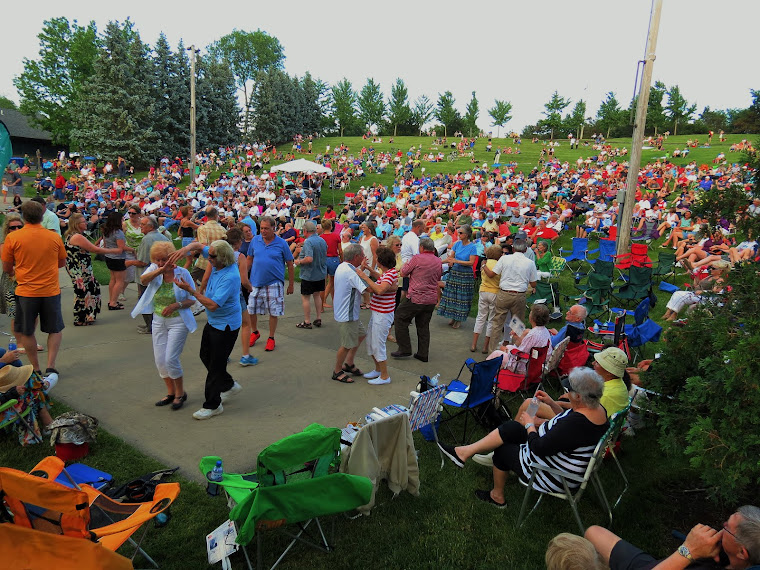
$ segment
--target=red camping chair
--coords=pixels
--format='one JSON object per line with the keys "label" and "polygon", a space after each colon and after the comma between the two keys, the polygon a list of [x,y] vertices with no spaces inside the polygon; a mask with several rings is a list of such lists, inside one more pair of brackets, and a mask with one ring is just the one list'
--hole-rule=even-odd
{"label": "red camping chair", "polygon": [[544,363],[548,352],[549,344],[543,347],[534,347],[528,354],[515,349],[510,353],[518,358],[518,365],[520,361],[526,361],[525,373],[514,372],[507,369],[500,370],[497,379],[497,392],[508,392],[512,394],[517,394],[527,390],[531,385],[536,385],[541,381]]}

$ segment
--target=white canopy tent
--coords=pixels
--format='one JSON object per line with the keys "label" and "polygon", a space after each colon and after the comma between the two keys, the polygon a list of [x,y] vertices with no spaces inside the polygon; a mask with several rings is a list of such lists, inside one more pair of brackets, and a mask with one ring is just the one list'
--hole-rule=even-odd
{"label": "white canopy tent", "polygon": [[291,173],[303,172],[310,173],[316,173],[332,175],[332,170],[317,163],[302,158],[271,167],[271,171],[276,172],[281,171]]}

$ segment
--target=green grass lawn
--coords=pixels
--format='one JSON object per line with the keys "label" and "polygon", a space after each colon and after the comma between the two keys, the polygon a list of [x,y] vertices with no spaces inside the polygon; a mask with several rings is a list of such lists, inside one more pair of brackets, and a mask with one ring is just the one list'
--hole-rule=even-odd
{"label": "green grass lawn", "polygon": [[[447,460],[441,471],[438,450],[415,433],[415,443],[420,452],[421,495],[416,498],[404,492],[394,499],[385,485],[381,485],[372,515],[351,521],[339,515],[326,520],[325,530],[334,529],[335,554],[325,554],[297,545],[283,562],[283,569],[351,569],[365,566],[368,560],[382,568],[437,569],[441,568],[516,569],[541,569],[546,544],[557,532],[578,532],[569,505],[548,496],[520,529],[515,526],[525,489],[512,478],[506,487],[507,509],[499,510],[474,499],[474,491],[491,484],[490,470],[473,463],[460,470]],[[634,438],[624,438],[621,462],[632,484],[615,511],[614,531],[655,554],[665,556],[679,545],[670,535],[670,529],[689,530],[697,521],[719,525],[726,509],[707,507],[694,470],[679,458],[663,457],[656,443],[654,429],[639,430]],[[173,519],[167,527],[149,531],[144,546],[163,569],[206,568],[204,535],[228,518],[224,499],[208,497],[202,487],[180,475],[172,479],[181,482],[180,497],[172,508]],[[98,440],[84,463],[113,474],[118,485],[148,472],[166,467],[140,453],[115,436],[100,429]],[[54,451],[46,444],[21,448],[13,434],[0,434],[0,465],[29,470],[41,459]],[[606,518],[591,487],[581,501],[580,511],[584,524],[606,524]],[[622,480],[611,462],[600,471],[608,498],[614,501],[623,488]],[[271,532],[264,535],[265,561],[271,565],[287,543],[281,536]],[[441,441],[453,441],[445,424],[441,430]],[[234,568],[243,567],[242,554],[233,557]],[[54,416],[66,409],[57,403],[52,411]],[[461,434],[461,424],[453,424],[454,433]],[[485,433],[477,430],[473,438]]]}

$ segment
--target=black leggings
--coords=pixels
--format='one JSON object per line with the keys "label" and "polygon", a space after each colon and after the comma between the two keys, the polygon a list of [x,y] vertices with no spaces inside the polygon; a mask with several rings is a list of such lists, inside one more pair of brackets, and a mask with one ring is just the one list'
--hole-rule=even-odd
{"label": "black leggings", "polygon": [[510,420],[497,428],[500,436],[504,444],[496,449],[493,456],[493,463],[496,468],[503,471],[511,471],[524,478],[523,472],[519,458],[521,444],[527,443],[527,432],[523,425],[516,421]]}

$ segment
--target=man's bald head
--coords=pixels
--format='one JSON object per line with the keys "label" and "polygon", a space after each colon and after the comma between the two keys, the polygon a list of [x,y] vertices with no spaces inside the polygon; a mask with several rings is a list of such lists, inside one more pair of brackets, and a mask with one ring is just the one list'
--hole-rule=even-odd
{"label": "man's bald head", "polygon": [[585,322],[588,312],[586,308],[581,305],[577,304],[570,307],[567,312],[566,317],[567,322]]}

